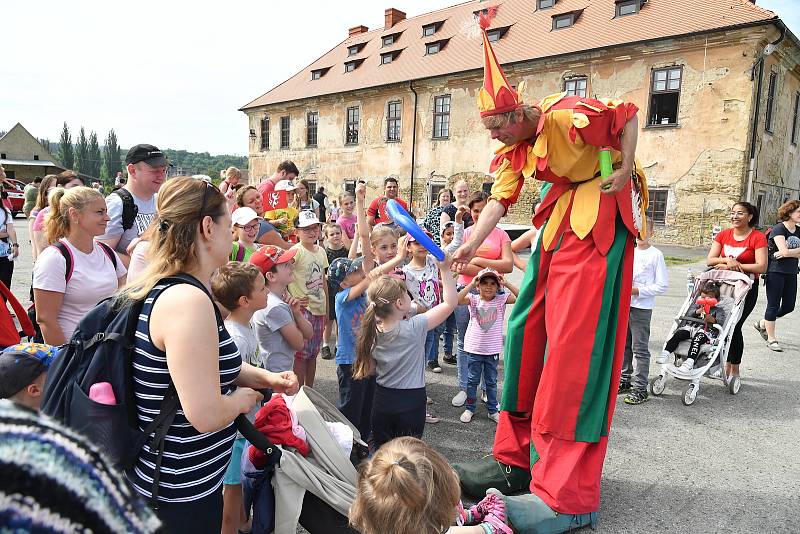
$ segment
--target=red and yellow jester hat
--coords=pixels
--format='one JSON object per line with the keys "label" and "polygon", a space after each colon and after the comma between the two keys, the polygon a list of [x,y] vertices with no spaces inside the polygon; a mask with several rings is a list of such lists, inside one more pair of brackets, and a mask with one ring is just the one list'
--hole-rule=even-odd
{"label": "red and yellow jester hat", "polygon": [[522,100],[508,82],[499,64],[487,35],[487,30],[497,12],[498,7],[490,7],[481,11],[478,16],[483,40],[484,56],[484,78],[483,87],[478,91],[477,101],[481,117],[485,117],[508,112],[519,108],[522,104]]}

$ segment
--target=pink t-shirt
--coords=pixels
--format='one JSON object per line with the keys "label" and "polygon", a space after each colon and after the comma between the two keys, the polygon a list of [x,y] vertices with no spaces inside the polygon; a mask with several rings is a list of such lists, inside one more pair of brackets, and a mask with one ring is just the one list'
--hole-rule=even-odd
{"label": "pink t-shirt", "polygon": [[[490,233],[475,253],[475,257],[493,260],[499,260],[502,256],[502,249],[504,244],[511,241],[507,233],[502,229],[495,227]],[[472,281],[474,277],[469,275],[461,274],[458,281],[459,285],[467,285]],[[464,243],[469,240],[471,233],[475,226],[472,226],[464,230]]]}
{"label": "pink t-shirt", "polygon": [[494,299],[490,301],[483,300],[480,295],[468,294],[470,318],[464,340],[464,350],[469,353],[483,355],[492,355],[499,354],[502,349],[503,343],[502,331],[503,327],[506,302],[510,293],[507,291],[502,294],[496,295]]}
{"label": "pink t-shirt", "polygon": [[357,217],[354,213],[349,216],[342,214],[336,219],[336,223],[340,225],[345,233],[349,239],[353,239],[355,235],[355,229]]}
{"label": "pink t-shirt", "polygon": [[51,209],[49,205],[38,212],[34,221],[32,228],[34,232],[40,232],[44,230],[44,222]]}

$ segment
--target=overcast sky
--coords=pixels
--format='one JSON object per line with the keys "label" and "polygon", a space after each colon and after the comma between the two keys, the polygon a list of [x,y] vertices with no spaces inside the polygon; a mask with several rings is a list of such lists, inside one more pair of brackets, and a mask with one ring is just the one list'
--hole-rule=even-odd
{"label": "overcast sky", "polygon": [[[239,108],[307,66],[346,37],[348,27],[363,24],[371,28],[383,27],[383,9],[394,6],[412,16],[455,4],[460,0],[348,0],[336,2],[321,0],[266,1],[227,0],[219,2],[173,0],[117,2],[35,0],[4,2],[0,38],[5,50],[0,67],[0,130],[7,130],[19,121],[36,137],[57,141],[62,123],[66,120],[75,136],[80,126],[96,131],[101,141],[111,127],[115,129],[122,147],[145,142],[169,148],[245,155],[247,150],[247,121]],[[758,5],[777,11],[796,35],[800,35],[800,0],[758,0]]]}

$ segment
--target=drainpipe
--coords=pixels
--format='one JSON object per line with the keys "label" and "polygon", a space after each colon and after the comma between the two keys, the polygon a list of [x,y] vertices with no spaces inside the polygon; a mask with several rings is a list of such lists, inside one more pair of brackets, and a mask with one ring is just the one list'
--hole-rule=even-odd
{"label": "drainpipe", "polygon": [[756,145],[760,112],[760,104],[763,88],[763,75],[765,60],[776,48],[784,39],[786,34],[786,26],[781,23],[779,23],[781,33],[777,40],[766,45],[753,66],[751,73],[751,81],[756,81],[756,91],[752,127],[751,132],[749,162],[747,174],[746,199],[748,202],[752,202],[753,194],[753,186],[756,175]]}
{"label": "drainpipe", "polygon": [[417,115],[418,97],[417,93],[413,87],[413,79],[409,83],[409,88],[414,95],[413,121],[412,134],[411,172],[410,175],[410,189],[409,206],[413,213],[414,182],[415,174],[415,160],[416,146],[417,124]]}

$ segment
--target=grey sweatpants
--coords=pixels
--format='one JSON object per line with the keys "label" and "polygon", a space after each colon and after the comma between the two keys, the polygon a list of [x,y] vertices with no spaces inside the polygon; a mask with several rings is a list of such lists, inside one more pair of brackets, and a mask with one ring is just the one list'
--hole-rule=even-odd
{"label": "grey sweatpants", "polygon": [[[622,382],[630,382],[634,389],[646,389],[651,355],[649,349],[650,328],[652,309],[643,309],[631,307],[629,321],[627,337],[622,370]],[[635,367],[633,362],[635,355]]]}

